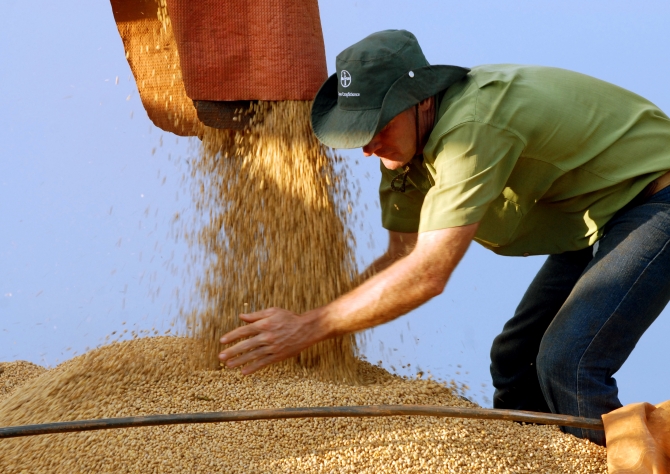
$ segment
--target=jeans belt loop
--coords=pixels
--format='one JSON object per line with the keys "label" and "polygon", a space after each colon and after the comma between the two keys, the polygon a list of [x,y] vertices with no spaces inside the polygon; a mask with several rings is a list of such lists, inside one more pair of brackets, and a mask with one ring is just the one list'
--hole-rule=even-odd
{"label": "jeans belt loop", "polygon": [[656,193],[669,186],[670,186],[670,170],[663,175],[655,180],[653,183],[655,183],[655,186],[652,192],[652,195]]}
{"label": "jeans belt loop", "polygon": [[650,198],[655,194],[670,185],[670,170],[658,178],[648,184],[636,197],[633,202],[639,203],[645,201]]}

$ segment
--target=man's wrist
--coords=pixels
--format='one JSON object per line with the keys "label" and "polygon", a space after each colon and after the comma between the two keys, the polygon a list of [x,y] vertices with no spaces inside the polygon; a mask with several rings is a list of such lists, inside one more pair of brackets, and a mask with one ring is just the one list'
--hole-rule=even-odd
{"label": "man's wrist", "polygon": [[309,332],[313,339],[313,344],[335,336],[335,333],[328,323],[326,316],[325,306],[308,311],[301,316],[305,321],[307,331]]}

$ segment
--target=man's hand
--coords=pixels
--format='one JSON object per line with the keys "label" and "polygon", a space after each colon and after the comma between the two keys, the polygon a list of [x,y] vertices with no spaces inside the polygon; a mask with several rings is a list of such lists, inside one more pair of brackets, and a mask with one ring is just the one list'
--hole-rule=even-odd
{"label": "man's hand", "polygon": [[312,345],[320,340],[319,330],[312,324],[312,318],[298,315],[286,310],[278,308],[271,308],[250,314],[241,314],[239,318],[250,324],[238,328],[228,333],[219,340],[222,344],[232,343],[244,338],[249,338],[221,352],[219,356],[220,360],[226,362],[227,367],[232,368],[249,363],[240,370],[245,375],[251,374],[266,365],[283,360],[298,354],[304,349]]}

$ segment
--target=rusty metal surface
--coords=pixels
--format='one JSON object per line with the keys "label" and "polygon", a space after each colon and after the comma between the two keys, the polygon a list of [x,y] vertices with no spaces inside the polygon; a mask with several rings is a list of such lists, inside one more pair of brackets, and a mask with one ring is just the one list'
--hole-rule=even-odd
{"label": "rusty metal surface", "polygon": [[180,58],[180,65],[186,92],[191,99],[214,101],[260,100],[266,101],[295,100],[312,100],[328,75],[318,1],[314,0],[193,0],[166,0]]}
{"label": "rusty metal surface", "polygon": [[0,428],[0,439],[37,435],[123,428],[180,424],[203,423],[299,418],[348,417],[417,416],[452,417],[511,421],[564,426],[599,430],[603,430],[603,422],[599,419],[591,419],[564,415],[512,410],[436,406],[424,405],[368,405],[370,406],[314,407],[230,411],[186,414],[158,415],[61,422]]}

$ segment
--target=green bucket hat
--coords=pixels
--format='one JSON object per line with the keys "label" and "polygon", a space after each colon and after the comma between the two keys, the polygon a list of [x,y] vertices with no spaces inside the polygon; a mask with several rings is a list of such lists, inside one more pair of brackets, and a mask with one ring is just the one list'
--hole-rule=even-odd
{"label": "green bucket hat", "polygon": [[345,149],[363,147],[398,114],[445,89],[462,78],[469,72],[468,68],[444,65],[429,65],[414,35],[406,30],[386,30],[372,34],[340,53],[336,60],[336,73],[328,78],[317,93],[312,106],[311,119],[313,129],[318,139],[328,147]]}

